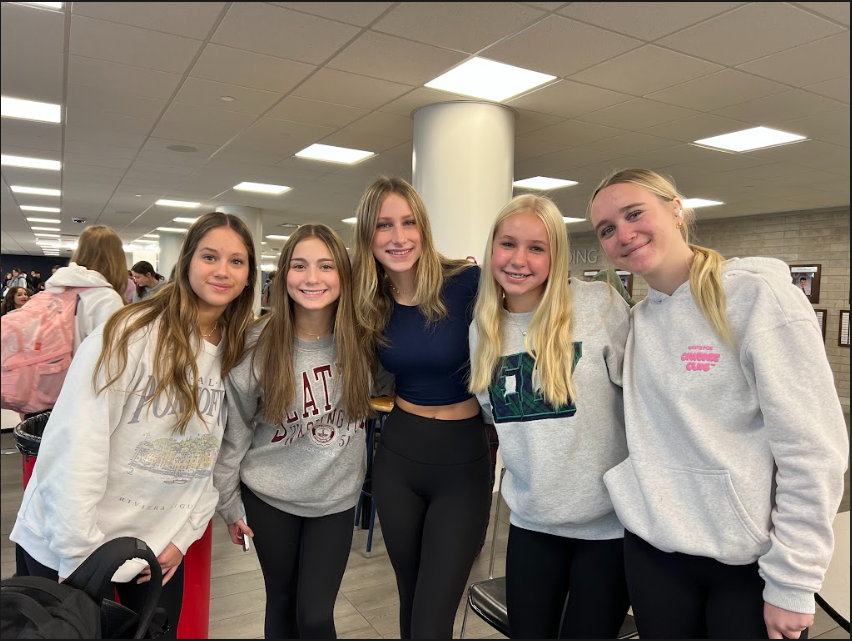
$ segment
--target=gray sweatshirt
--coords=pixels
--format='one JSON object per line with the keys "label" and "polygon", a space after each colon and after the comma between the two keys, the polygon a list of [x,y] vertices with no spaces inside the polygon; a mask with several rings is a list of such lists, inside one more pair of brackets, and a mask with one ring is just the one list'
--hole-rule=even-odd
{"label": "gray sweatshirt", "polygon": [[[540,396],[532,379],[534,360],[524,347],[524,336],[534,313],[511,314],[504,310],[500,321],[502,353],[493,381],[487,393],[477,395],[478,400],[498,431],[502,456],[507,470],[501,491],[511,511],[510,522],[524,529],[565,537],[592,540],[616,539],[623,536],[623,528],[616,515],[603,482],[604,473],[627,457],[622,404],[622,360],[629,327],[629,307],[605,282],[586,283],[575,278],[571,282],[573,300],[572,335],[575,351],[575,366],[573,377],[577,400],[555,409]],[[478,341],[476,322],[470,325],[470,348],[473,355]]]}
{"label": "gray sweatshirt", "polygon": [[228,524],[245,516],[240,490],[240,480],[265,502],[289,514],[304,517],[319,517],[344,511],[356,505],[365,474],[366,464],[365,422],[361,419],[351,420],[341,410],[342,382],[339,378],[334,337],[313,342],[297,339],[293,352],[293,366],[296,383],[296,401],[279,423],[269,424],[263,420],[264,397],[256,371],[251,371],[253,348],[262,327],[255,327],[246,342],[249,347],[241,363],[230,372],[225,381],[228,417],[219,457],[214,470],[214,484],[221,494],[217,510]]}
{"label": "gray sweatshirt", "polygon": [[842,496],[848,444],[844,420],[814,311],[802,292],[792,284],[787,264],[772,258],[731,259],[725,265],[723,282],[727,299],[727,314],[736,349],[720,342],[694,301],[688,281],[669,296],[654,290],[634,308],[625,361],[624,396],[629,458],[604,477],[618,515],[626,528],[662,551],[709,557],[733,566],[757,562],[765,583],[764,600],[783,609],[803,613],[814,613],[814,593],[819,590],[833,550],[832,521]]}

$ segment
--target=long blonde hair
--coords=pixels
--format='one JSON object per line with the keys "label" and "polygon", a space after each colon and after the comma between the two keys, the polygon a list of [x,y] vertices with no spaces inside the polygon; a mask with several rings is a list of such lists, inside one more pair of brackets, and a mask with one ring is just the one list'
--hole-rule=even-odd
{"label": "long blonde hair", "polygon": [[[693,298],[716,335],[726,344],[734,346],[726,314],[726,297],[722,281],[724,257],[712,249],[689,243],[690,227],[694,226],[695,216],[693,210],[682,204],[683,223],[680,229],[683,240],[693,252],[689,270],[689,280]],[[588,209],[589,217],[593,201],[598,193],[607,187],[618,184],[633,184],[648,191],[667,203],[671,203],[677,198],[683,203],[684,198],[677,190],[672,181],[651,170],[640,168],[629,168],[616,172],[602,181],[593,194],[589,202]]]}
{"label": "long blonde hair", "polygon": [[425,205],[416,190],[406,181],[397,177],[380,177],[367,187],[358,205],[354,240],[353,269],[355,279],[356,309],[362,330],[373,347],[386,344],[383,334],[393,306],[389,285],[384,268],[373,255],[372,245],[380,209],[386,198],[391,194],[396,194],[405,199],[411,210],[421,238],[422,253],[416,265],[417,274],[413,300],[430,325],[446,317],[448,312],[442,294],[444,279],[472,266],[468,261],[448,259],[436,251]]}
{"label": "long blonde hair", "polygon": [[[134,333],[156,323],[159,329],[152,375],[157,386],[146,403],[152,403],[165,392],[176,411],[178,419],[173,431],[182,435],[194,414],[205,421],[198,408],[198,370],[196,360],[202,348],[202,338],[198,323],[198,297],[190,286],[189,273],[193,256],[200,242],[209,231],[222,227],[232,228],[243,240],[248,256],[248,284],[237,298],[231,301],[222,315],[224,349],[220,371],[223,378],[238,363],[243,351],[246,331],[253,318],[252,311],[257,265],[252,236],[246,225],[236,216],[218,212],[202,215],[190,228],[182,245],[175,270],[175,278],[151,297],[119,310],[106,323],[103,333],[103,347],[92,377],[93,386],[99,394],[117,382],[127,367],[128,343]],[[98,389],[98,375],[103,367],[105,383]]]}
{"label": "long blonde hair", "polygon": [[75,264],[100,273],[120,296],[123,302],[128,282],[125,254],[123,248],[123,244],[117,233],[109,227],[97,225],[85,229],[78,238],[78,244],[71,259]]}
{"label": "long blonde hair", "polygon": [[338,376],[342,376],[343,384],[341,402],[346,416],[350,419],[370,417],[370,372],[371,360],[363,342],[356,321],[351,265],[344,243],[337,233],[325,225],[301,225],[285,243],[279,259],[276,277],[272,281],[273,311],[257,322],[264,324],[252,355],[252,369],[259,372],[264,398],[264,420],[274,424],[282,421],[288,408],[292,407],[296,398],[296,382],[293,369],[293,350],[296,338],[294,304],[287,291],[287,275],[294,250],[299,243],[306,239],[315,238],[323,242],[331,253],[339,276],[341,292],[336,305],[334,320],[334,334],[337,351]]}
{"label": "long blonde hair", "polygon": [[484,393],[491,383],[501,354],[501,325],[504,291],[491,273],[493,243],[501,224],[511,216],[523,213],[532,213],[542,221],[546,229],[550,246],[550,269],[543,293],[535,311],[525,338],[525,349],[535,360],[535,369],[542,393],[549,404],[556,409],[576,400],[572,376],[575,360],[575,353],[571,337],[573,301],[568,277],[569,269],[569,240],[562,215],[552,200],[532,194],[524,194],[514,198],[500,211],[493,224],[484,253],[484,261],[474,313],[474,321],[479,337],[475,353],[471,355],[471,379],[470,388],[473,393]]}

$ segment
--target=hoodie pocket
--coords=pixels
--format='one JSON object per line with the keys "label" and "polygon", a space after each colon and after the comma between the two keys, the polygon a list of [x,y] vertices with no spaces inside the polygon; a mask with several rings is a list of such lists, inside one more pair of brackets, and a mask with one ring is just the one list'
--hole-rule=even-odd
{"label": "hoodie pocket", "polygon": [[630,457],[607,473],[604,478],[617,514],[626,528],[661,550],[713,558],[729,564],[748,564],[767,551],[769,545],[769,536],[754,524],[737,495],[728,471],[668,467]]}

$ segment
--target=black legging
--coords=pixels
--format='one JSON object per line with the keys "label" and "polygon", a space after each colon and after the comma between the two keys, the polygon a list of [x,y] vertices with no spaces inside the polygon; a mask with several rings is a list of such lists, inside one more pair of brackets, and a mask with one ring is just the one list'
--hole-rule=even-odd
{"label": "black legging", "polygon": [[[631,532],[625,532],[625,570],[637,628],[641,638],[722,638],[767,639],[768,635],[763,616],[764,603],[762,594],[765,584],[758,572],[758,564],[740,565],[726,565],[712,558],[662,552]],[[807,639],[807,629],[800,638]]]}
{"label": "black legging", "polygon": [[442,420],[428,419],[405,412],[396,406],[386,420],[374,465],[373,478],[377,508],[383,535],[396,576],[400,597],[400,638],[452,638],[454,619],[488,519],[491,495],[489,449],[481,415],[465,420]]}
{"label": "black legging", "polygon": [[[163,586],[158,606],[164,608],[168,616],[169,630],[159,638],[168,639],[176,639],[178,627],[182,606],[184,587],[184,563],[182,562],[167,584]],[[137,584],[135,578],[128,583],[114,583],[121,604],[137,613],[141,612],[147,597],[148,583]],[[21,548],[29,576],[35,576],[58,581],[58,571],[41,564]]]}
{"label": "black legging", "polygon": [[265,638],[336,638],[333,615],[334,605],[347,563],[353,534],[354,507],[343,512],[315,518],[298,517],[279,510],[260,499],[242,483],[242,495],[248,522],[254,533],[253,540],[264,578],[266,594]]}
{"label": "black legging", "polygon": [[627,613],[629,602],[624,574],[623,539],[583,540],[557,536],[528,530],[511,525],[507,550],[506,583],[510,638],[566,639],[581,638],[616,638]]}

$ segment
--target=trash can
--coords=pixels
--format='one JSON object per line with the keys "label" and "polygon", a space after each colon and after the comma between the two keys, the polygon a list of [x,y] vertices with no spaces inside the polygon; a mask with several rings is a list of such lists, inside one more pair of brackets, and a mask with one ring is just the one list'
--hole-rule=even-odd
{"label": "trash can", "polygon": [[181,615],[177,630],[177,639],[209,639],[209,624],[211,581],[212,523],[207,526],[204,536],[189,547],[184,558],[184,592]]}
{"label": "trash can", "polygon": [[26,487],[32,474],[44,430],[52,411],[48,410],[25,419],[14,428],[14,438],[17,449],[22,453],[23,473],[23,486]]}

